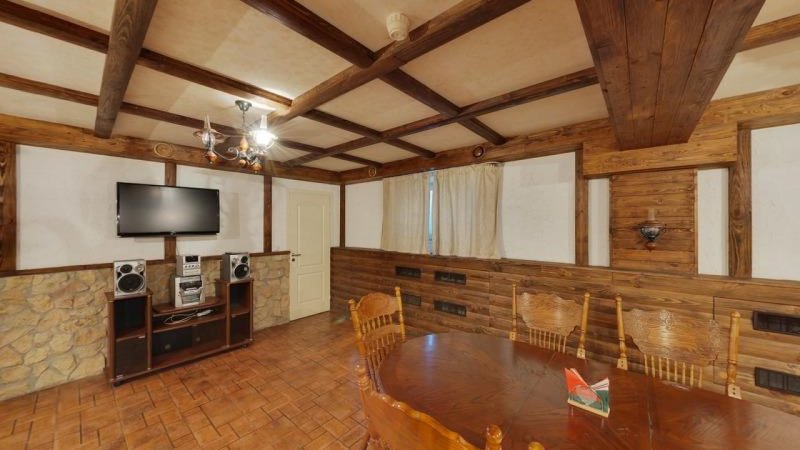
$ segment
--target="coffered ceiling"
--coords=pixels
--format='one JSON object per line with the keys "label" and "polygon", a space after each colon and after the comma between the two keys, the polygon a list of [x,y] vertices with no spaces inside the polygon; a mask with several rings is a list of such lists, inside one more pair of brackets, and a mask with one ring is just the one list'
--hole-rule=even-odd
{"label": "coffered ceiling", "polygon": [[[324,155],[348,155],[381,164],[482,143],[608,116],[608,109],[600,85],[591,77],[559,89],[560,77],[593,68],[593,59],[576,2],[563,0],[519,0],[504,11],[479,11],[480,2],[451,0],[342,0],[301,0],[294,4],[309,11],[316,21],[336,28],[350,41],[348,45],[376,60],[391,43],[384,22],[390,12],[402,12],[410,18],[412,29],[431,21],[420,33],[428,33],[445,16],[474,11],[465,31],[444,37],[402,65],[394,83],[379,74],[273,129],[283,142],[272,149],[270,159],[334,171],[343,171],[363,167],[362,163]],[[192,66],[206,78],[185,75],[138,62],[124,92],[124,102],[193,119],[202,119],[207,113],[215,123],[238,128],[242,117],[232,102],[241,97],[230,83],[271,95],[247,94],[254,105],[250,120],[265,112],[278,116],[288,111],[296,97],[308,98],[355,66],[344,53],[335,51],[300,33],[295,26],[263,11],[273,2],[228,0],[159,0],[145,35],[143,49]],[[13,15],[0,16],[0,39],[4,44],[4,57],[0,59],[0,73],[97,96],[100,92],[106,54],[52,33],[32,29]],[[800,83],[800,38],[795,37],[737,53],[713,96],[720,98]],[[96,107],[44,94],[7,81],[0,84],[0,113],[94,129]],[[102,37],[110,33],[115,2],[108,0],[0,0],[0,11],[20,6],[75,24]],[[198,147],[193,128],[121,110],[112,133]],[[755,27],[800,14],[800,2],[793,0],[767,0],[754,22]],[[502,105],[503,96],[541,84],[543,92],[511,105]],[[493,98],[500,106],[485,111],[483,102]],[[477,107],[478,115],[459,117]],[[312,145],[312,154],[297,148]],[[226,82],[207,81],[219,75]]]}

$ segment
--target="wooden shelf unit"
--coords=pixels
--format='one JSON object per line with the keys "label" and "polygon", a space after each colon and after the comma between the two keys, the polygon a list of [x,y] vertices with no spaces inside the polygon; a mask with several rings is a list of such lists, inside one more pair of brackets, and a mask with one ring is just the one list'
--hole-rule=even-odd
{"label": "wooden shelf unit", "polygon": [[[251,343],[253,339],[253,283],[251,279],[233,281],[215,280],[217,297],[208,297],[203,304],[176,309],[172,304],[152,305],[152,292],[115,299],[112,292],[106,293],[108,306],[108,357],[106,372],[109,381],[115,384],[165,368],[208,356]],[[172,315],[193,314],[209,309],[213,310],[209,314],[177,323],[165,323]]]}

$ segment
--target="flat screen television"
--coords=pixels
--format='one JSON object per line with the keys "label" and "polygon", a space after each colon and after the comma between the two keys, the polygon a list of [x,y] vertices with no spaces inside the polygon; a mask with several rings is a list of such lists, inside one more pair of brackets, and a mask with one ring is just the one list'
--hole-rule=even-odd
{"label": "flat screen television", "polygon": [[117,235],[123,237],[171,235],[206,235],[219,233],[220,223],[219,191],[214,189],[163,186],[117,182]]}

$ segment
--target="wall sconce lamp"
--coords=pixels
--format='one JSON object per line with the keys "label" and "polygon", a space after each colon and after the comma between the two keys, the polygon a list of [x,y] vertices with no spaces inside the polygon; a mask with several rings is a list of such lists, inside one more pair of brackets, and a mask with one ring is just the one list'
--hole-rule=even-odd
{"label": "wall sconce lamp", "polygon": [[641,236],[646,240],[645,247],[650,251],[654,250],[656,246],[656,241],[661,235],[665,233],[667,229],[666,224],[656,221],[654,208],[649,208],[647,220],[639,225],[639,231]]}

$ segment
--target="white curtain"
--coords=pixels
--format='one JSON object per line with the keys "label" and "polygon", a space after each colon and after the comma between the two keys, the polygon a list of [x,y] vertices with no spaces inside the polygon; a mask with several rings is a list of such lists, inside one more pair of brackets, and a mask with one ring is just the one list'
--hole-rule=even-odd
{"label": "white curtain", "polygon": [[382,250],[422,254],[427,253],[426,248],[427,228],[426,220],[428,189],[428,173],[418,173],[410,175],[387,178],[383,179],[383,219],[381,245]]}
{"label": "white curtain", "polygon": [[437,188],[436,201],[438,211],[437,218],[437,254],[467,257],[496,258],[500,256],[498,246],[500,193],[502,176],[502,166],[498,164],[481,164],[436,171]]}

